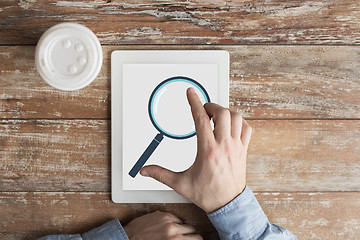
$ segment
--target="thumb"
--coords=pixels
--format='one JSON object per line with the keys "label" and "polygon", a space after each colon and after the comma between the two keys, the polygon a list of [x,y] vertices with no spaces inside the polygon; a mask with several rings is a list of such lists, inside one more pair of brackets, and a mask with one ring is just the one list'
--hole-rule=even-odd
{"label": "thumb", "polygon": [[141,175],[146,177],[150,177],[174,189],[174,183],[176,182],[177,174],[178,173],[169,170],[165,168],[155,165],[148,165],[150,166],[146,166],[141,169],[140,172]]}

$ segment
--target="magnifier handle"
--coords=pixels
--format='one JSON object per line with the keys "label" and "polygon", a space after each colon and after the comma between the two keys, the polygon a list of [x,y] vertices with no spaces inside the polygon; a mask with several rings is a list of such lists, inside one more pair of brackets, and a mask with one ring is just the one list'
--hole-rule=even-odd
{"label": "magnifier handle", "polygon": [[152,141],[141,156],[140,157],[131,170],[130,169],[129,175],[134,178],[143,166],[154,151],[162,140],[164,136],[162,134],[158,133],[154,138]]}

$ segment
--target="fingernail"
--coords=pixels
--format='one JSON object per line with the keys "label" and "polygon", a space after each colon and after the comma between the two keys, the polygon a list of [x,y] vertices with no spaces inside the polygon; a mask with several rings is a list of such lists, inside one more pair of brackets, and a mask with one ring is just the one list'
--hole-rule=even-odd
{"label": "fingernail", "polygon": [[191,94],[195,94],[196,93],[194,89],[191,87],[190,86],[189,91]]}
{"label": "fingernail", "polygon": [[148,177],[149,175],[149,174],[146,170],[142,170],[141,172],[140,170],[140,174],[145,177]]}

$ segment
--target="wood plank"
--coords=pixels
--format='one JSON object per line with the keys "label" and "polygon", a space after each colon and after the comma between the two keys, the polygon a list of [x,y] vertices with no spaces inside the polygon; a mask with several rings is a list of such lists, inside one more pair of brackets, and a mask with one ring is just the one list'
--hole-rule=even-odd
{"label": "wood plank", "polygon": [[2,67],[0,74],[0,118],[110,118],[110,55],[113,50],[120,49],[220,49],[229,51],[231,56],[230,77],[230,109],[241,112],[244,116],[254,118],[360,118],[360,55],[360,47],[338,46],[224,46],[220,47],[206,46],[111,46],[103,47],[104,55],[104,63],[100,74],[96,80],[87,87],[78,91],[69,92],[56,90],[45,83],[36,71],[34,61],[34,54],[35,48],[31,46],[18,46],[14,47],[0,47],[0,60]]}
{"label": "wood plank", "polygon": [[[1,215],[0,222],[0,238],[6,240],[35,239],[48,234],[71,233],[85,232],[114,218],[119,218],[123,225],[138,216],[159,210],[173,213],[187,223],[192,225],[206,237],[210,235],[215,231],[203,211],[191,204],[115,204],[111,202],[109,193],[47,193],[1,192],[0,197],[0,211]],[[339,193],[341,192],[309,193],[264,192],[266,193],[256,193],[257,198],[271,222],[275,223],[288,229],[301,239],[356,239],[360,234],[360,192],[355,192]]]}
{"label": "wood plank", "polygon": [[85,25],[92,29],[103,44],[260,44],[360,44],[360,38],[359,26],[360,20],[360,2],[355,0],[341,0],[327,1],[317,0],[293,1],[289,2],[277,0],[264,1],[240,0],[223,2],[218,0],[208,1],[161,1],[151,2],[144,0],[130,1],[71,1],[67,0],[59,1],[19,1],[12,0],[0,2],[0,44],[35,44],[43,32],[56,23],[65,22],[77,22]]}
{"label": "wood plank", "polygon": [[[110,121],[106,120],[2,120],[0,126],[0,173],[2,177],[0,181],[0,191],[110,191]],[[250,146],[248,160],[248,183],[255,191],[360,191],[360,168],[358,168],[360,147],[360,121],[350,120],[315,120],[311,121],[307,120],[251,120],[254,131]]]}

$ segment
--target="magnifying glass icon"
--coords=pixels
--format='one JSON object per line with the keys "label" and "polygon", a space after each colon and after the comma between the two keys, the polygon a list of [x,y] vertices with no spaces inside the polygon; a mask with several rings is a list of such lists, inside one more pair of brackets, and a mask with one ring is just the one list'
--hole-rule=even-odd
{"label": "magnifying glass icon", "polygon": [[156,86],[149,99],[148,110],[149,117],[152,123],[159,133],[154,138],[135,164],[130,171],[129,175],[134,178],[163,139],[165,136],[174,139],[186,139],[192,137],[196,134],[194,123],[190,112],[188,103],[185,98],[185,93],[187,88],[192,87],[198,95],[201,101],[204,103],[211,102],[208,94],[204,87],[198,82],[190,78],[181,76],[177,76],[166,79]]}

